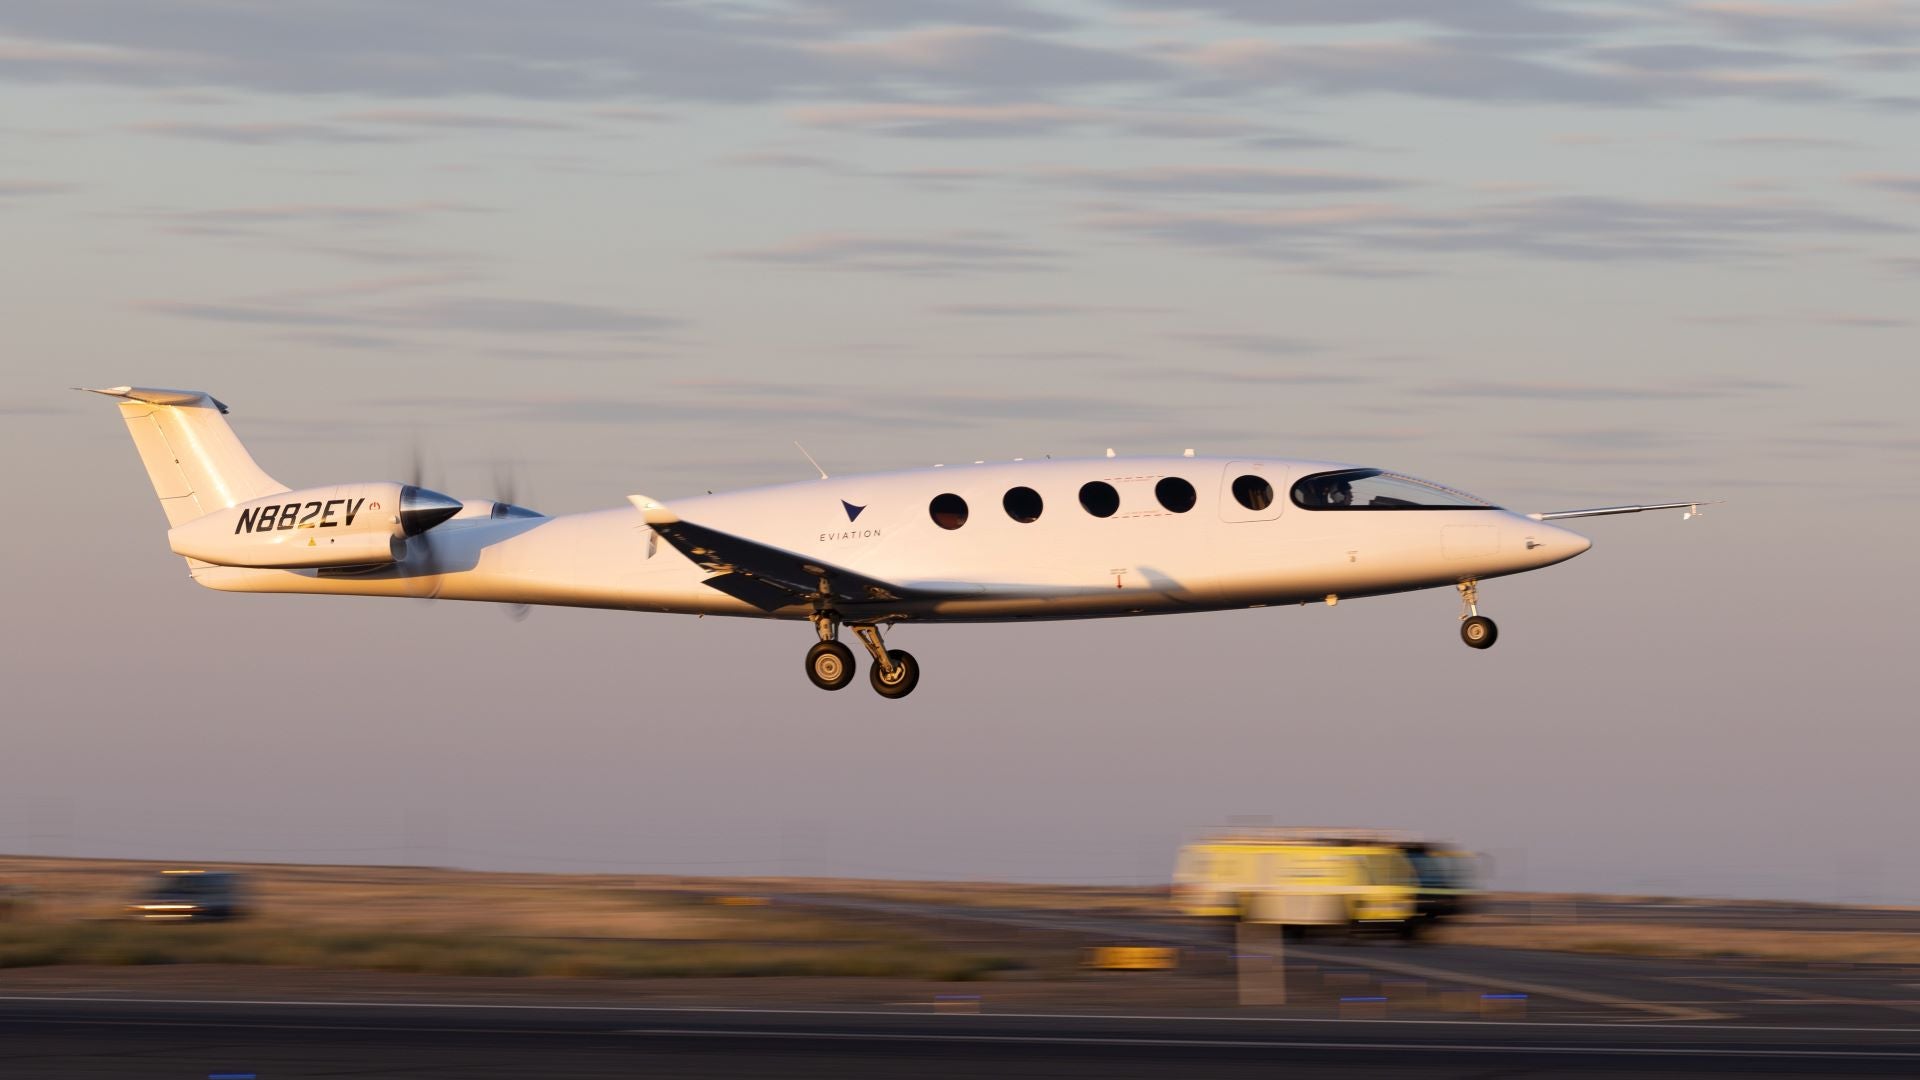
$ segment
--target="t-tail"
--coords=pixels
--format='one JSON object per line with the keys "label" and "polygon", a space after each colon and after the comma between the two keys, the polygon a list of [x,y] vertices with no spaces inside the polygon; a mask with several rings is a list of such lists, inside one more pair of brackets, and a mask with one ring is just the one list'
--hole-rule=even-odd
{"label": "t-tail", "polygon": [[90,391],[119,399],[119,407],[169,522],[168,545],[192,564],[284,570],[364,568],[393,564],[408,556],[408,540],[460,513],[463,503],[436,492],[397,482],[344,484],[293,491],[260,469],[226,422],[227,407],[205,392],[122,386]]}
{"label": "t-tail", "polygon": [[227,406],[205,392],[123,386],[89,391],[120,399],[119,408],[171,527],[178,526],[210,513],[290,490],[259,468],[226,421]]}

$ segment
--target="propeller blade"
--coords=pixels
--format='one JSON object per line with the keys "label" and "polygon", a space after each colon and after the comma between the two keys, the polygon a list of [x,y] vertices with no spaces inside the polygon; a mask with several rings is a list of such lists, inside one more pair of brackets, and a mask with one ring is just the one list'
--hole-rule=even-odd
{"label": "propeller blade", "polygon": [[517,471],[512,464],[504,462],[495,462],[493,472],[493,489],[494,501],[510,505],[517,505]]}

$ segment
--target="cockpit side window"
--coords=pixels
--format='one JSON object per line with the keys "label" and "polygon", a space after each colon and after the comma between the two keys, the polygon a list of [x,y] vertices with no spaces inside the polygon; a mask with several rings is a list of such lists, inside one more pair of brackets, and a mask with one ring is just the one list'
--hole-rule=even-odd
{"label": "cockpit side window", "polygon": [[1301,508],[1311,510],[1391,510],[1498,509],[1491,504],[1468,494],[1379,469],[1349,469],[1310,475],[1295,483],[1291,491],[1292,501]]}

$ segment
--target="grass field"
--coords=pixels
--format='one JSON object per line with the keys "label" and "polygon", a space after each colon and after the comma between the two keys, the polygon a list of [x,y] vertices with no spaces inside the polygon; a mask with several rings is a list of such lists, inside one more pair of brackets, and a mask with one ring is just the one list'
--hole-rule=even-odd
{"label": "grass field", "polygon": [[[0,909],[0,968],[57,965],[238,964],[436,974],[634,978],[805,975],[970,980],[1022,968],[1071,971],[1071,944],[979,939],[938,920],[835,915],[783,903],[715,903],[722,898],[856,896],[933,904],[1148,916],[1168,913],[1164,888],[885,881],[815,878],[729,878],[491,873],[429,868],[274,865],[242,865],[258,917],[225,925],[144,925],[125,918],[125,906],[163,863],[0,856],[0,890],[24,888],[31,899],[9,917]],[[1723,928],[1641,922],[1512,923],[1473,916],[1439,930],[1439,943],[1650,957],[1759,959],[1802,963],[1920,963],[1920,937],[1911,934]],[[1565,906],[1617,903],[1622,897],[1527,896],[1509,898]]]}
{"label": "grass field", "polygon": [[1454,925],[1440,930],[1435,939],[1442,943],[1608,955],[1681,958],[1769,960],[1796,963],[1920,963],[1920,937],[1911,934],[1856,931],[1800,931],[1642,924],[1574,924],[1535,926],[1513,925],[1498,926]]}
{"label": "grass field", "polygon": [[162,866],[148,863],[0,857],[0,883],[25,890],[29,899],[0,924],[0,968],[55,965],[247,964],[436,974],[607,977],[624,978],[804,975],[966,980],[1018,966],[1008,955],[941,941],[886,920],[833,918],[783,907],[715,904],[715,897],[741,892],[738,881],[714,890],[676,879],[481,873],[415,868],[262,865],[242,867],[258,917],[227,923],[146,924],[125,918],[125,906]]}

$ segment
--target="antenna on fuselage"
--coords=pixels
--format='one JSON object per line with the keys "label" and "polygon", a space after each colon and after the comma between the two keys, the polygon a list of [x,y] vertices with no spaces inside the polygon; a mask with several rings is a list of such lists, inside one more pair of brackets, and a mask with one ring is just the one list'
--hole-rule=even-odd
{"label": "antenna on fuselage", "polygon": [[804,447],[800,444],[798,440],[794,440],[794,444],[819,474],[820,479],[825,480],[830,478],[827,473]]}

